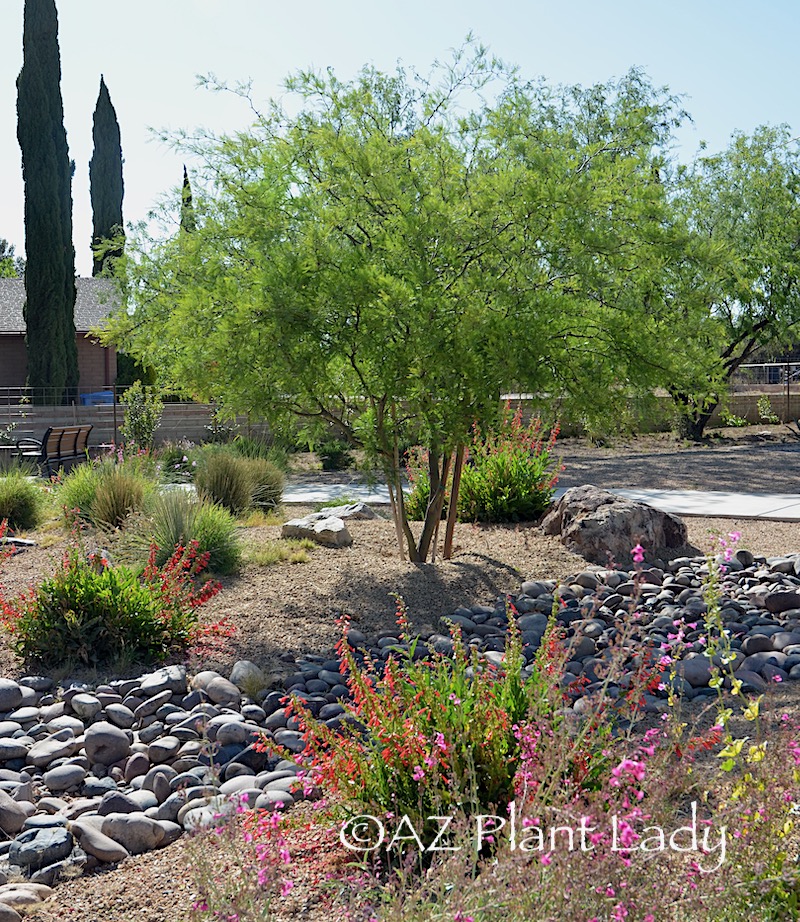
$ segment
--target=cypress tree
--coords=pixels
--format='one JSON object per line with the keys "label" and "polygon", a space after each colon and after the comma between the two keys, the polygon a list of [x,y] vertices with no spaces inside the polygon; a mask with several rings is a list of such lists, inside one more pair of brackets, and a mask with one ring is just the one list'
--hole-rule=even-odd
{"label": "cypress tree", "polygon": [[[101,275],[109,263],[122,255],[122,242],[123,228],[122,205],[124,190],[120,131],[115,111],[102,75],[99,92],[93,118],[93,155],[89,165],[90,193],[93,215],[93,276]],[[119,244],[112,247],[107,245],[110,240],[120,240]],[[97,247],[103,247],[99,253]]]}
{"label": "cypress tree", "polygon": [[25,196],[26,266],[25,275],[26,301],[24,311],[28,360],[28,383],[34,390],[34,401],[46,402],[76,388],[78,381],[77,349],[74,316],[76,293],[72,228],[71,164],[69,158],[60,85],[61,76],[57,13],[54,0],[24,0],[23,65],[17,81],[18,140],[21,148]]}
{"label": "cypress tree", "polygon": [[192,197],[192,193],[187,171],[185,164],[183,170],[183,182],[181,200],[181,206],[180,227],[183,232],[193,232],[196,228],[196,220]]}

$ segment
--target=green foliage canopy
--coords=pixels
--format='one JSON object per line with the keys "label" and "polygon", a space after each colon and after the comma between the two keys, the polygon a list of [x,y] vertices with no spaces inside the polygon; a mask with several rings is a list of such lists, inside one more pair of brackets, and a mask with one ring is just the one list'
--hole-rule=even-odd
{"label": "green foliage canopy", "polygon": [[[203,192],[195,193],[196,229],[161,241],[141,239],[128,273],[130,311],[117,317],[110,336],[163,373],[170,388],[220,402],[231,411],[262,413],[274,423],[299,416],[345,433],[379,459],[393,495],[398,533],[412,560],[426,560],[435,533],[452,451],[467,442],[472,424],[496,419],[501,393],[519,388],[536,393],[552,414],[565,407],[598,417],[637,391],[694,373],[690,337],[685,349],[653,349],[669,328],[672,304],[661,294],[664,263],[687,248],[687,234],[673,222],[659,174],[672,128],[681,117],[675,100],[635,71],[614,85],[556,90],[522,81],[472,43],[426,81],[402,70],[390,76],[366,67],[351,83],[306,71],[289,80],[288,87],[298,98],[298,113],[289,117],[275,105],[248,131],[194,145],[207,167]],[[406,522],[400,486],[400,456],[405,445],[425,444],[430,461],[431,506],[418,540]]]}
{"label": "green foliage canopy", "polygon": [[713,322],[706,345],[714,353],[719,376],[702,381],[696,390],[683,391],[677,387],[670,388],[684,417],[687,434],[699,439],[733,372],[757,350],[767,345],[780,346],[796,341],[800,313],[800,145],[791,136],[787,126],[761,126],[751,136],[735,133],[727,150],[717,155],[701,157],[681,178],[676,205],[683,213],[696,239],[714,247],[715,259],[709,266],[704,288],[705,309]]}

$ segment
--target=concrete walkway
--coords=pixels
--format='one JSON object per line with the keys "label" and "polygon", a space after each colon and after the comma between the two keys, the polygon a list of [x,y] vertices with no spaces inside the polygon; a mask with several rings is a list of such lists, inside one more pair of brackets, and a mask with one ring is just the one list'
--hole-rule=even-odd
{"label": "concrete walkway", "polygon": [[[630,499],[646,503],[660,510],[680,515],[712,517],[767,519],[778,521],[800,521],[800,494],[754,494],[684,490],[640,490],[616,489],[610,491]],[[355,480],[349,483],[298,483],[289,478],[284,493],[284,503],[315,504],[343,497],[374,504],[389,504],[388,490],[384,484],[370,484]],[[565,489],[557,489],[556,497],[563,495]]]}

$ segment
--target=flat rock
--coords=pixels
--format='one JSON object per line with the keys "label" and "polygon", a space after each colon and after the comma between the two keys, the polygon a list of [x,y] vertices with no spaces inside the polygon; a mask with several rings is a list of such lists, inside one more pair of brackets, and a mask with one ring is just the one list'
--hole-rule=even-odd
{"label": "flat rock", "polygon": [[75,843],[69,830],[61,825],[47,828],[34,828],[20,834],[12,841],[9,851],[9,859],[12,863],[28,868],[39,869],[55,863],[69,856]]}
{"label": "flat rock", "polygon": [[34,744],[29,750],[26,757],[28,763],[36,767],[43,768],[56,759],[71,757],[77,751],[79,744],[72,730],[67,727],[54,733],[49,737]]}
{"label": "flat rock", "polygon": [[337,517],[328,517],[317,521],[310,521],[309,518],[304,518],[291,520],[282,526],[281,537],[286,538],[308,538],[322,545],[339,548],[352,545],[353,539],[343,520]]}

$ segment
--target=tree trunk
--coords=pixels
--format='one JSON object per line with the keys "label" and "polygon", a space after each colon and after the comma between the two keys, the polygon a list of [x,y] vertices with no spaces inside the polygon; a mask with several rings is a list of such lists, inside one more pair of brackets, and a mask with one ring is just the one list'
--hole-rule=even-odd
{"label": "tree trunk", "polygon": [[448,512],[444,547],[443,552],[443,558],[448,561],[452,556],[452,548],[455,526],[457,518],[457,510],[461,475],[465,453],[465,445],[459,445],[456,451],[456,455],[450,501]]}

